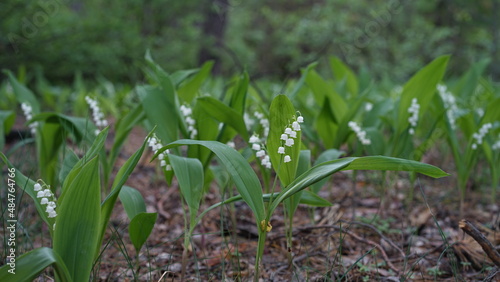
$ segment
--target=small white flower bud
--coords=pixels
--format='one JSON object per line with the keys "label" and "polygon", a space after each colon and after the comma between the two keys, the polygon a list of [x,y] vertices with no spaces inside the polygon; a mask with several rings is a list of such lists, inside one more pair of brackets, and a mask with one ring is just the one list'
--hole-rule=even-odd
{"label": "small white flower bud", "polygon": [[48,199],[49,198],[45,198],[45,197],[41,199],[40,204],[43,204],[41,205],[46,204],[49,202]]}
{"label": "small white flower bud", "polygon": [[35,183],[34,187],[34,191],[39,191],[43,188],[42,187],[39,183]]}
{"label": "small white flower bud", "polygon": [[252,149],[256,151],[257,151],[261,150],[261,146],[258,144],[254,143],[252,146]]}
{"label": "small white flower bud", "polygon": [[278,149],[278,153],[281,154],[285,154],[285,148],[283,147],[279,147]]}
{"label": "small white flower bud", "polygon": [[304,119],[303,116],[299,116],[298,118],[297,116],[297,122],[299,123],[303,123]]}
{"label": "small white flower bud", "polygon": [[260,138],[259,140],[258,136],[254,135],[253,134],[249,140],[249,143],[256,143],[260,142]]}
{"label": "small white flower bud", "polygon": [[284,163],[287,163],[291,161],[291,157],[288,155],[287,154],[284,158]]}
{"label": "small white flower bud", "polygon": [[288,140],[288,135],[286,134],[282,134],[280,138],[280,139],[285,141]]}
{"label": "small white flower bud", "polygon": [[260,151],[256,152],[256,156],[258,157],[262,157],[266,155],[266,154],[264,150],[258,150]]}

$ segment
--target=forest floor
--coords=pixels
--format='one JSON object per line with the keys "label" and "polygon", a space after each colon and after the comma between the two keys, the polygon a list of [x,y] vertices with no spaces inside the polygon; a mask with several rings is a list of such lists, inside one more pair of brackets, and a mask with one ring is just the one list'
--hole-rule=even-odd
{"label": "forest floor", "polygon": [[[490,192],[469,188],[461,215],[458,191],[455,187],[454,175],[437,180],[419,175],[412,186],[408,173],[388,173],[364,171],[355,175],[351,172],[338,172],[319,194],[332,203],[332,207],[314,208],[300,205],[294,217],[292,245],[288,247],[283,209],[279,208],[271,219],[272,229],[268,234],[261,269],[261,281],[481,281],[495,271],[494,265],[479,245],[459,228],[460,220],[467,219],[480,229],[493,246],[500,245],[499,205],[491,203]],[[120,203],[116,206],[105,239],[106,244],[100,260],[94,268],[94,281],[181,281],[184,225],[183,207],[176,182],[168,187],[155,162],[149,162],[152,154],[149,150],[143,157],[126,184],[138,189],[144,197],[148,212],[158,212],[158,218],[152,233],[138,255],[128,237],[128,219]],[[255,257],[257,246],[257,229],[249,207],[241,202],[210,211],[196,228],[187,255],[185,281],[252,281],[255,271]],[[145,133],[138,128],[132,133],[117,162],[117,168],[143,143]],[[221,200],[221,190],[213,184],[200,205],[200,212]],[[29,208],[29,199],[25,199],[26,210],[19,215],[25,217],[25,224],[38,219],[33,208]],[[43,237],[29,243],[30,247],[50,246],[49,238]],[[444,162],[431,152],[424,162],[439,165]],[[38,232],[43,226],[39,223],[31,225],[26,232]],[[449,172],[454,171],[451,165],[442,169]],[[39,281],[51,281],[42,277]],[[491,280],[500,279],[499,274]]]}

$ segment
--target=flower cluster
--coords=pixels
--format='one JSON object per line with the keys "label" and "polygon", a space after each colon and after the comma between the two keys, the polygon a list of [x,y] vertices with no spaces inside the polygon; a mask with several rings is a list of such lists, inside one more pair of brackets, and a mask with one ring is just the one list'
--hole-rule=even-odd
{"label": "flower cluster", "polygon": [[191,139],[195,139],[198,133],[196,128],[195,127],[196,121],[193,119],[192,114],[192,110],[189,106],[183,105],[180,106],[180,111],[181,111],[185,119],[185,121],[188,126],[188,128],[187,129]]}
{"label": "flower cluster", "polygon": [[448,88],[444,85],[439,84],[437,87],[438,92],[442,99],[447,110],[446,113],[451,127],[454,131],[456,128],[456,122],[455,124],[458,114],[459,110],[457,106],[456,100],[453,94],[446,89]]}
{"label": "flower cluster", "polygon": [[[108,126],[108,122],[104,119],[104,115],[101,110],[98,104],[97,100],[93,99],[86,95],[85,99],[87,103],[90,107],[92,111],[92,114],[94,122],[97,127],[101,129],[104,127]],[[95,134],[96,135],[100,134],[100,129],[96,129]]]}
{"label": "flower cluster", "polygon": [[262,142],[260,138],[255,134],[249,139],[249,143],[252,144],[252,150],[256,151],[256,157],[261,159],[261,165],[266,167],[266,168],[270,169],[272,164],[271,163],[269,155],[267,155],[266,151]]}
{"label": "flower cluster", "polygon": [[[32,118],[32,108],[29,104],[23,103],[22,102],[21,107],[22,111],[26,118],[27,122],[29,122]],[[33,135],[36,134],[36,129],[38,126],[38,122],[32,122],[34,123],[30,123],[29,126],[30,130]]]}
{"label": "flower cluster", "polygon": [[264,117],[264,114],[256,111],[255,110],[254,115],[259,121],[259,122],[263,129],[263,134],[264,138],[268,138],[267,137],[269,133],[269,130],[270,124],[268,119]]}
{"label": "flower cluster", "polygon": [[[55,212],[56,206],[56,200],[55,195],[51,192],[50,187],[49,185],[45,184],[42,180],[38,180],[38,181],[34,186],[34,191],[37,192],[37,198],[41,198],[40,203],[42,205],[46,205],[46,210],[44,211],[48,214],[48,218],[55,218],[57,215],[56,210]],[[54,227],[55,229],[55,224]]]}
{"label": "flower cluster", "polygon": [[415,132],[414,128],[416,127],[418,120],[418,118],[420,107],[416,98],[413,98],[410,107],[408,108],[408,112],[411,114],[408,120],[411,126],[409,130],[409,132],[412,136]]}
{"label": "flower cluster", "polygon": [[371,140],[370,139],[366,137],[366,131],[362,130],[360,126],[355,122],[354,121],[350,121],[348,124],[348,125],[356,134],[359,141],[364,145],[369,145],[371,144]]}
{"label": "flower cluster", "polygon": [[472,149],[475,150],[477,149],[478,145],[481,145],[484,137],[492,127],[492,123],[485,123],[479,130],[476,134],[475,132],[472,137],[476,140],[472,145]]}
{"label": "flower cluster", "polygon": [[[154,135],[154,136],[149,138],[147,141],[148,141],[148,145],[152,150],[155,154],[163,147],[160,140]],[[167,163],[165,156],[166,157],[164,153],[159,153],[158,158],[160,161],[160,166],[164,168],[167,171],[171,171],[172,169],[171,165]],[[168,149],[164,152],[167,154],[171,152]]]}
{"label": "flower cluster", "polygon": [[280,139],[282,140],[282,144],[283,145],[278,148],[278,153],[281,154],[285,155],[283,160],[285,164],[286,163],[291,162],[291,157],[288,155],[286,155],[286,151],[285,147],[292,147],[295,143],[294,139],[297,138],[297,132],[302,130],[301,129],[300,123],[303,123],[304,120],[302,116],[298,116],[296,120],[286,127],[283,134],[281,134]]}

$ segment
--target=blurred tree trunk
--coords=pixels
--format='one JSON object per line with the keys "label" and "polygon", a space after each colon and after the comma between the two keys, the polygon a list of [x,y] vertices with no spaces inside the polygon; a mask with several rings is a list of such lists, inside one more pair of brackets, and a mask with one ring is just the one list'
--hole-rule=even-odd
{"label": "blurred tree trunk", "polygon": [[220,58],[221,50],[224,44],[224,36],[226,24],[228,5],[229,5],[228,0],[214,0],[206,2],[204,10],[205,12],[205,17],[202,26],[203,37],[205,38],[202,43],[199,53],[198,60],[199,66],[208,60],[214,60],[215,62],[213,69],[213,74],[220,74],[221,70]]}
{"label": "blurred tree trunk", "polygon": [[500,9],[500,0],[495,0],[493,1],[492,24],[491,28],[493,38],[492,47],[492,73],[494,78],[496,79],[500,78],[500,29],[499,25]]}

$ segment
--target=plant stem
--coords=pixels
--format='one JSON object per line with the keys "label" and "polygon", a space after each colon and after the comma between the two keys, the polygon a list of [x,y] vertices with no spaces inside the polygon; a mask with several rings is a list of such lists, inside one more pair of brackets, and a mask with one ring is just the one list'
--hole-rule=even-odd
{"label": "plant stem", "polygon": [[259,227],[259,231],[258,244],[255,262],[255,272],[254,281],[257,282],[259,281],[260,273],[260,266],[262,258],[264,251],[267,234],[267,232],[260,229],[260,225]]}

